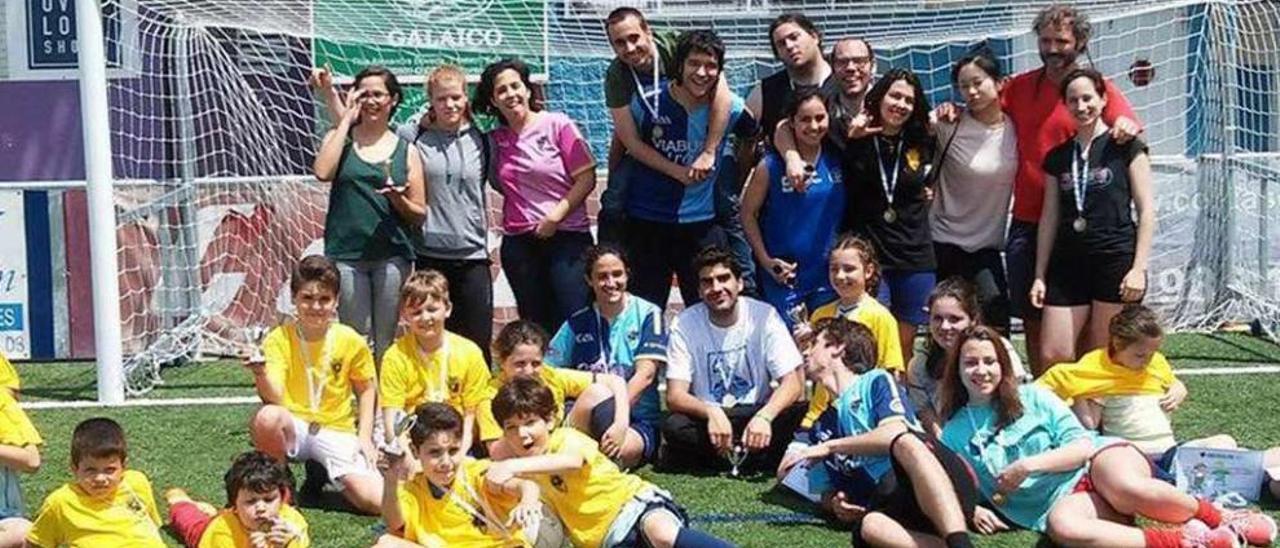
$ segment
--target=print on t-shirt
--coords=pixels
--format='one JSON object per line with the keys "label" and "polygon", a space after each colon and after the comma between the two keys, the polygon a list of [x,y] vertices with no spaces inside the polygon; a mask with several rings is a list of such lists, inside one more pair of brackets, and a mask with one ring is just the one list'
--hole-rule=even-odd
{"label": "print on t-shirt", "polygon": [[736,399],[742,399],[754,387],[749,377],[751,368],[747,362],[747,347],[743,345],[727,350],[719,350],[708,352],[707,357],[710,375],[709,384],[711,396],[717,401],[724,401],[726,394],[730,394]]}

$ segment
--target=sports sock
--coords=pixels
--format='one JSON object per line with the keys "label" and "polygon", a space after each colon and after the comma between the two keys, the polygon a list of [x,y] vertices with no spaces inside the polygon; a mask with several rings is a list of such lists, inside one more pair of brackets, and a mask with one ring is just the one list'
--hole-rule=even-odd
{"label": "sports sock", "polygon": [[1222,523],[1222,515],[1220,510],[1210,502],[1204,499],[1197,498],[1197,509],[1193,519],[1198,519],[1203,522],[1211,529],[1217,528]]}
{"label": "sports sock", "polygon": [[948,548],[972,548],[973,546],[969,534],[966,532],[955,532],[945,536],[945,543]]}
{"label": "sports sock", "polygon": [[1144,529],[1145,548],[1181,548],[1181,535],[1179,529],[1167,528],[1162,528],[1158,529]]}
{"label": "sports sock", "polygon": [[687,527],[682,527],[678,532],[674,544],[675,548],[733,548],[732,544],[706,533]]}

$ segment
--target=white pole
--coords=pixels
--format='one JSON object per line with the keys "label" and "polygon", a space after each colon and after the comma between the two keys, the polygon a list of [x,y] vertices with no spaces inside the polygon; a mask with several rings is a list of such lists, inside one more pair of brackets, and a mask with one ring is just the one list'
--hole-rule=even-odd
{"label": "white pole", "polygon": [[98,402],[105,404],[119,404],[124,402],[124,383],[122,354],[115,212],[113,198],[113,181],[105,53],[101,6],[97,0],[76,0],[77,36],[79,55],[80,95],[85,161],[91,254]]}

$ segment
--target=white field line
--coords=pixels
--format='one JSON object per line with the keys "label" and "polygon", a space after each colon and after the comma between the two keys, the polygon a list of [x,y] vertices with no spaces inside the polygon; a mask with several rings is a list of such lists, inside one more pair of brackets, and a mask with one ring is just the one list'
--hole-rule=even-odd
{"label": "white field line", "polygon": [[114,408],[119,407],[169,407],[219,405],[237,405],[256,404],[260,403],[260,399],[256,397],[211,397],[205,398],[140,399],[127,400],[122,404],[111,406],[101,404],[95,401],[82,400],[74,401],[46,401],[24,402],[19,405],[24,409],[72,409],[106,407]]}
{"label": "white field line", "polygon": [[1280,365],[1256,365],[1254,366],[1226,367],[1192,368],[1182,369],[1176,367],[1173,371],[1175,375],[1182,376],[1231,375],[1263,374],[1272,373],[1280,373]]}

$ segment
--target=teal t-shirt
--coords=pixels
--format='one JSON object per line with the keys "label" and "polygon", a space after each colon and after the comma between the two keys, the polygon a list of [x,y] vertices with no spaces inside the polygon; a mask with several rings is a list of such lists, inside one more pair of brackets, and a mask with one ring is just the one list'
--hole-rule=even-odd
{"label": "teal t-shirt", "polygon": [[[1002,428],[996,428],[996,410],[988,405],[970,405],[959,410],[944,424],[941,442],[968,462],[977,475],[979,489],[988,502],[995,492],[996,477],[1009,465],[1021,459],[1057,449],[1081,438],[1092,439],[1097,446],[1100,438],[1084,428],[1068,407],[1052,393],[1040,386],[1028,384],[1019,386],[1018,390],[1023,409],[1023,416]],[[1072,491],[1087,469],[1083,466],[1071,471],[1030,474],[1019,488],[1008,495],[1002,504],[991,506],[1009,520],[1025,528],[1040,532],[1046,531],[1048,512],[1058,500]]]}
{"label": "teal t-shirt", "polygon": [[421,247],[421,229],[409,226],[392,207],[388,198],[377,191],[386,185],[388,173],[397,186],[407,184],[407,158],[408,144],[400,138],[388,163],[369,163],[357,155],[349,136],[344,147],[336,176],[330,184],[329,201],[325,219],[324,246],[326,256],[334,260],[353,261],[376,261],[399,257],[412,261],[415,256],[415,250]]}

